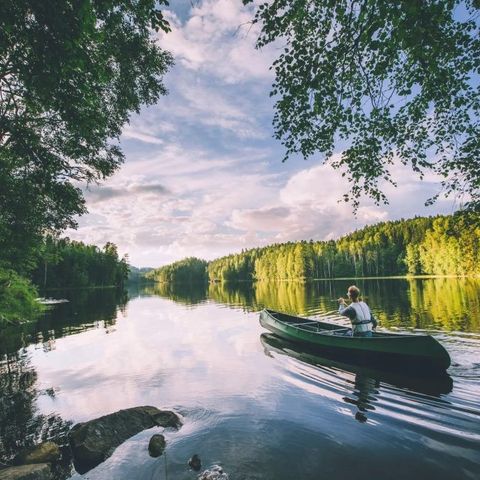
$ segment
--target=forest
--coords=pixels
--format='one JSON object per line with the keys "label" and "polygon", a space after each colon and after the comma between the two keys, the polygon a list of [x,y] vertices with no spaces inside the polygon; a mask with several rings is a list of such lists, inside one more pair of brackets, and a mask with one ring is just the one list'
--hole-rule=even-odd
{"label": "forest", "polygon": [[0,310],[0,327],[10,323],[30,319],[43,308],[36,300],[38,289],[57,289],[91,287],[123,287],[129,272],[129,268],[126,257],[119,258],[116,245],[109,242],[101,249],[93,245],[89,245],[66,238],[57,238],[47,235],[38,245],[28,265],[23,271],[21,276],[11,268],[0,267]]}
{"label": "forest", "polygon": [[110,242],[106,243],[103,249],[66,238],[58,239],[49,236],[44,239],[42,246],[42,254],[38,257],[38,262],[32,273],[32,279],[35,284],[43,288],[62,288],[101,287],[114,286],[119,287],[123,286],[128,275],[129,268],[126,257],[119,259],[116,245]]}
{"label": "forest", "polygon": [[363,277],[409,275],[437,275],[480,276],[480,265],[476,258],[480,243],[480,228],[477,213],[460,212],[451,216],[416,217],[412,219],[384,222],[363,228],[336,240],[291,242],[246,250],[207,262],[191,258],[150,271],[148,278],[160,282],[172,282],[176,283],[201,281],[222,282],[269,280],[305,280],[319,278]]}

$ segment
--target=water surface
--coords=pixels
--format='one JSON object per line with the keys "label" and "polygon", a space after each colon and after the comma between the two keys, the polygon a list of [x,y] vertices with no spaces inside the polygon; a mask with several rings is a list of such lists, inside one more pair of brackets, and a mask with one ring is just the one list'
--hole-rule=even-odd
{"label": "water surface", "polygon": [[231,479],[349,479],[394,478],[477,479],[480,471],[480,282],[467,279],[431,279],[417,280],[379,279],[356,281],[386,330],[429,332],[447,347],[453,361],[447,375],[416,379],[383,369],[381,364],[366,368],[316,356],[266,333],[258,323],[258,310],[265,307],[312,316],[336,308],[332,300],[345,293],[352,280],[226,286],[217,284],[202,288],[157,286],[129,291],[129,299],[110,290],[70,292],[71,303],[58,306],[35,324],[2,332],[0,344],[4,357],[0,367],[0,461],[8,461],[23,445],[51,437],[62,439],[70,425],[131,406],[148,405],[174,409],[183,416],[184,425],[178,432],[166,431],[167,454],[155,460],[147,454],[148,439],[161,428],[142,432],[120,446],[109,460],[82,476],[72,472],[72,478],[107,479],[194,479],[198,476],[185,465],[191,454],[199,454],[205,467],[220,463]]}

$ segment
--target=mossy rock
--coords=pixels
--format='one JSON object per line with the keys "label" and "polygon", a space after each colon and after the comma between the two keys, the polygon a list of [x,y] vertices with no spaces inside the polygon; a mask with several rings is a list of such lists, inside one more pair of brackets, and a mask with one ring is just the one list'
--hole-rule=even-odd
{"label": "mossy rock", "polygon": [[61,455],[58,445],[51,441],[47,441],[37,445],[20,453],[15,459],[15,463],[19,465],[30,464],[49,463],[58,461],[60,459]]}
{"label": "mossy rock", "polygon": [[172,411],[163,411],[151,406],[142,406],[122,410],[99,418],[75,425],[69,433],[69,439],[74,459],[74,466],[79,473],[85,473],[110,457],[116,448],[127,439],[146,429],[156,426],[169,427],[177,429],[181,426],[181,419]]}
{"label": "mossy rock", "polygon": [[162,455],[164,451],[166,446],[166,442],[164,436],[160,434],[154,434],[150,439],[148,447],[148,450],[151,457],[158,457]]}
{"label": "mossy rock", "polygon": [[37,464],[25,465],[13,467],[9,467],[0,471],[0,480],[52,480],[53,478],[52,473],[50,467],[47,463]]}

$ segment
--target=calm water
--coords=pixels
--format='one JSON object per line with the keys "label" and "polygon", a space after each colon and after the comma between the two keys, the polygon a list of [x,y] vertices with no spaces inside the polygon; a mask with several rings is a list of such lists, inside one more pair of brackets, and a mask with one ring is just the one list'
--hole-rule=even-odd
{"label": "calm water", "polygon": [[480,281],[449,279],[403,280],[383,279],[357,281],[385,329],[430,332],[447,348],[453,360],[447,376],[415,379],[374,367],[366,369],[310,355],[265,333],[258,323],[258,312],[263,306],[312,316],[336,308],[332,299],[344,294],[351,281],[300,283],[266,283],[243,288],[214,285],[204,289],[156,287],[130,291],[128,296],[100,290],[72,292],[71,303],[58,306],[33,325],[3,331],[0,335],[0,461],[7,462],[23,445],[51,437],[61,441],[72,424],[128,407],[146,404],[174,409],[183,416],[184,426],[177,432],[166,432],[167,454],[157,459],[148,457],[147,442],[156,429],[144,431],[121,445],[110,459],[82,477],[72,471],[67,477],[97,479],[196,479],[197,475],[185,465],[191,454],[199,453],[204,467],[219,463],[233,480],[350,479],[479,479],[480,471]]}

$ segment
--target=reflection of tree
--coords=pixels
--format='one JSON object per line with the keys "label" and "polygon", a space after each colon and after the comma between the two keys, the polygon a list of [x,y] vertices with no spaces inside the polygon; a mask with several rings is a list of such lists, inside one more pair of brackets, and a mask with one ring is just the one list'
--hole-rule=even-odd
{"label": "reflection of tree", "polygon": [[312,290],[309,283],[297,282],[280,282],[276,283],[270,282],[257,282],[255,292],[257,303],[262,306],[289,313],[297,313],[301,314],[306,313],[307,307],[313,299],[311,297]]}
{"label": "reflection of tree", "polygon": [[241,306],[248,310],[258,310],[257,303],[255,296],[255,286],[257,285],[249,282],[225,283],[214,282],[216,283],[210,283],[208,291],[208,297],[219,303],[235,306]]}
{"label": "reflection of tree", "polygon": [[480,281],[469,278],[448,279],[448,277],[422,280],[414,279],[410,280],[410,297],[412,314],[422,318],[423,322],[419,326],[430,326],[434,324],[449,330],[472,331],[480,331],[480,298],[478,294],[480,287]]}
{"label": "reflection of tree", "polygon": [[43,441],[53,440],[61,445],[66,444],[66,434],[71,426],[71,422],[66,422],[56,414],[42,415],[37,413],[36,401],[40,393],[35,387],[37,375],[34,369],[30,366],[28,356],[24,353],[20,352],[10,356],[0,364],[0,459],[1,463],[7,463],[21,450]]}
{"label": "reflection of tree", "polygon": [[126,292],[116,289],[79,289],[65,292],[54,292],[57,298],[64,297],[70,299],[69,303],[60,304],[56,305],[35,322],[16,326],[12,326],[2,330],[0,337],[0,353],[12,353],[31,343],[43,342],[45,350],[53,349],[55,339],[98,327],[102,323],[105,328],[115,324],[118,310],[124,311],[128,300]]}
{"label": "reflection of tree", "polygon": [[[208,297],[216,302],[232,306],[243,306],[246,310],[255,311],[265,307],[293,314],[308,315],[337,309],[336,297],[345,296],[349,284],[356,283],[362,291],[363,296],[384,327],[400,326],[406,328],[429,328],[433,325],[450,330],[480,331],[480,299],[478,295],[480,288],[480,281],[472,278],[440,278],[418,279],[392,278],[390,279],[353,279],[323,280],[308,282],[293,281],[273,282],[268,281],[228,283],[211,283],[208,287]],[[207,291],[204,285],[185,285],[157,284],[143,288],[143,293],[165,297],[184,304],[194,304],[204,301],[207,295]]]}
{"label": "reflection of tree", "polygon": [[332,281],[312,282],[301,282],[295,281],[275,282],[261,281],[254,283],[243,282],[229,284],[221,283],[214,283],[209,285],[209,297],[220,303],[237,306],[241,305],[250,310],[258,310],[266,307],[284,312],[305,314],[311,312],[311,307],[315,305],[324,311],[332,308],[330,288]]}
{"label": "reflection of tree", "polygon": [[478,293],[480,289],[480,280],[471,278],[428,278],[426,279],[362,279],[357,282],[370,306],[379,319],[382,326],[387,327],[397,326],[419,328],[430,328],[434,325],[441,329],[467,331],[480,331],[480,299]]}
{"label": "reflection of tree", "polygon": [[192,305],[200,303],[206,300],[207,296],[207,285],[202,283],[198,284],[185,284],[163,283],[157,283],[153,284],[149,284],[142,288],[141,294],[153,296],[158,296],[171,299],[173,301],[187,305]]}
{"label": "reflection of tree", "polygon": [[[66,297],[70,299],[69,303],[57,305],[35,323],[21,325],[2,330],[0,337],[0,352],[5,356],[0,365],[0,461],[7,463],[21,450],[42,441],[53,440],[62,445],[66,444],[66,435],[71,425],[56,414],[45,415],[39,414],[36,407],[37,398],[41,395],[56,395],[52,388],[39,392],[36,387],[37,374],[29,362],[29,355],[24,348],[31,343],[41,343],[43,347],[47,351],[55,347],[55,339],[101,326],[107,329],[115,324],[118,310],[125,311],[127,300],[126,293],[115,289],[85,289],[66,292],[55,292],[55,297]],[[70,467],[66,466],[66,472]]]}

